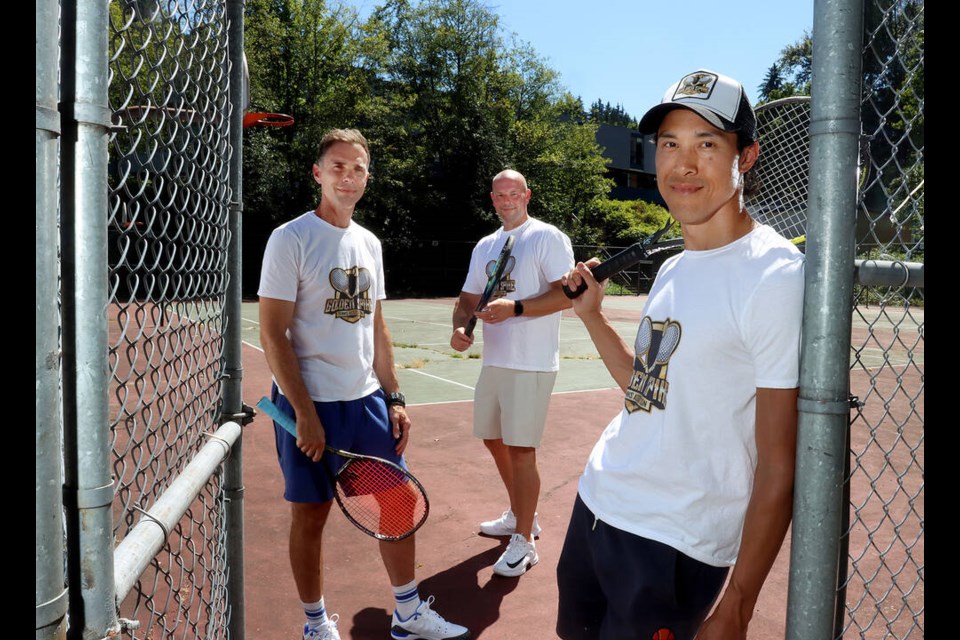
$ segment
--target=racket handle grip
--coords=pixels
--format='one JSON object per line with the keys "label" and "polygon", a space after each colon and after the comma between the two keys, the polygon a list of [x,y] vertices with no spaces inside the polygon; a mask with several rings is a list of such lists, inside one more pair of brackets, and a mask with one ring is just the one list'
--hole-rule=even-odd
{"label": "racket handle grip", "polygon": [[268,397],[264,396],[257,402],[256,406],[271,418],[279,424],[293,436],[297,438],[296,422],[289,416],[281,411]]}
{"label": "racket handle grip", "polygon": [[467,337],[472,337],[475,327],[477,323],[477,319],[476,316],[471,316],[468,321],[464,328],[464,332]]}
{"label": "racket handle grip", "polygon": [[[646,248],[642,243],[638,242],[624,250],[592,268],[591,271],[595,279],[600,282],[641,261],[646,257]],[[563,285],[563,291],[570,300],[578,297],[588,288],[585,281],[575,290],[570,289],[567,285]]]}

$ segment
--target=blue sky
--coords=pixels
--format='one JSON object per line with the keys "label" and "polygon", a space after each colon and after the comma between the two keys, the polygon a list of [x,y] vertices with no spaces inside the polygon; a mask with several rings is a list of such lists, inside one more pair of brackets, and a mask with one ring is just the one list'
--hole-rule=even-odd
{"label": "blue sky", "polygon": [[[752,102],[770,65],[776,61],[784,47],[800,40],[806,32],[812,32],[813,0],[592,0],[487,0],[487,6],[500,17],[502,27],[530,45],[560,76],[560,83],[573,94],[580,96],[587,107],[599,98],[614,105],[619,104],[636,119],[650,107],[659,102],[668,86],[690,72],[704,67],[734,77],[744,85]],[[372,0],[345,0],[365,13],[378,4]]]}

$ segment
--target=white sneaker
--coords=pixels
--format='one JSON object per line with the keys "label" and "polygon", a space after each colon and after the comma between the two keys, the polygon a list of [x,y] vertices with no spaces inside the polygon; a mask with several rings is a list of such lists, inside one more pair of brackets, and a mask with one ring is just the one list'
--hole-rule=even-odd
{"label": "white sneaker", "polygon": [[514,577],[522,575],[530,568],[538,563],[539,559],[534,543],[525,539],[522,534],[513,534],[505,551],[493,566],[493,572],[498,575],[509,577]]}
{"label": "white sneaker", "polygon": [[[489,521],[481,522],[479,526],[481,533],[492,536],[512,536],[516,531],[516,518],[514,513],[508,509],[499,518]],[[535,538],[540,536],[541,528],[538,522],[538,514],[535,513],[531,534]]]}
{"label": "white sneaker", "polygon": [[395,610],[392,617],[391,636],[394,640],[465,640],[471,637],[469,630],[465,627],[448,622],[430,608],[435,598],[430,595],[427,600],[421,602],[416,611],[409,619],[402,621]]}
{"label": "white sneaker", "polygon": [[339,619],[339,614],[332,614],[325,623],[317,627],[311,627],[305,624],[303,635],[303,640],[342,640],[337,628],[337,623]]}

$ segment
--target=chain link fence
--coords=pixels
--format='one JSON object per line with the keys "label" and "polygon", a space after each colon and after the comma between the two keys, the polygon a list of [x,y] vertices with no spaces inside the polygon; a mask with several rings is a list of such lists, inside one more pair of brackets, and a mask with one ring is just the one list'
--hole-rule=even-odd
{"label": "chain link fence", "polygon": [[[196,457],[218,425],[220,410],[229,207],[228,73],[225,7],[220,1],[164,2],[113,0],[110,4],[110,104],[114,128],[109,147],[109,210],[108,214],[110,425],[113,434],[114,536],[120,543]],[[205,484],[174,527],[164,531],[164,543],[120,605],[120,618],[136,621],[128,630],[131,638],[226,638],[227,614],[224,497],[219,469]]]}
{"label": "chain link fence", "polygon": [[[850,456],[847,480],[848,512],[842,540],[849,556],[841,565],[839,606],[835,637],[918,639],[924,637],[924,292],[922,274],[924,255],[924,2],[875,0],[865,3],[863,55],[861,183],[857,235],[858,280],[855,284],[851,353],[851,392],[856,400],[850,427]],[[865,275],[875,266],[887,273],[877,283]]]}

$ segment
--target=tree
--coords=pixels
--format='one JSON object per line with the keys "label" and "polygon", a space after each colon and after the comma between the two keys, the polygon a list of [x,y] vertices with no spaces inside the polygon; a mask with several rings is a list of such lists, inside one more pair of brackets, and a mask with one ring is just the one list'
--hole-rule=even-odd
{"label": "tree", "polygon": [[783,80],[780,74],[779,66],[773,63],[770,67],[763,81],[758,89],[761,96],[766,96],[775,95],[782,91],[783,84]]}
{"label": "tree", "polygon": [[608,102],[604,103],[600,98],[594,103],[592,104],[590,110],[586,115],[590,121],[628,127],[636,127],[637,123],[623,108],[619,103],[614,107]]}
{"label": "tree", "polygon": [[810,95],[811,91],[812,63],[812,56],[813,44],[811,35],[807,32],[800,40],[793,44],[785,47],[781,52],[780,58],[770,67],[760,88],[760,98],[757,105],[778,99],[798,95]]}
{"label": "tree", "polygon": [[[601,237],[602,205],[612,185],[605,177],[606,162],[595,140],[596,123],[587,118],[581,101],[562,90],[555,73],[529,45],[501,29],[499,18],[479,0],[384,0],[361,25],[353,12],[318,0],[247,0],[246,37],[254,108],[291,113],[297,125],[284,129],[252,129],[245,133],[244,173],[245,253],[261,255],[270,227],[316,205],[316,189],[308,175],[316,144],[325,128],[357,127],[371,144],[371,176],[366,195],[354,216],[383,240],[390,291],[455,293],[462,282],[471,244],[498,225],[489,197],[491,177],[506,167],[524,172],[534,193],[530,212],[561,227],[581,242]],[[446,280],[414,270],[413,265],[452,260],[462,269]],[[457,243],[468,249],[464,256],[431,254],[436,248]],[[621,118],[629,116],[606,103],[605,112]],[[250,270],[244,281],[257,282],[256,273]]]}

